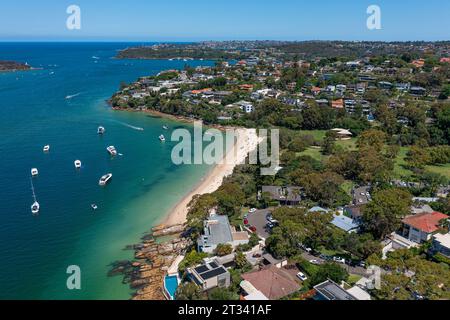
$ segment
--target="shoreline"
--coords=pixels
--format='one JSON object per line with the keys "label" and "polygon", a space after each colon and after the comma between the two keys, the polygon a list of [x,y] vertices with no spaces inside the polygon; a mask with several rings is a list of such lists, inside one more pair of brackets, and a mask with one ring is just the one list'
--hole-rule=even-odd
{"label": "shoreline", "polygon": [[[203,125],[206,127],[218,129],[224,131],[227,129],[234,129],[236,133],[236,138],[233,145],[224,156],[222,160],[232,157],[234,163],[227,163],[227,161],[221,161],[224,163],[215,164],[190,191],[187,191],[185,195],[164,215],[154,227],[159,228],[168,228],[172,226],[185,224],[189,207],[188,206],[192,199],[197,195],[201,195],[215,192],[222,184],[224,179],[232,174],[236,166],[244,163],[249,153],[255,150],[261,141],[256,134],[253,134],[251,129],[233,127],[216,125]],[[126,108],[111,108],[116,111],[138,112],[185,123],[192,123],[200,120],[168,114],[158,111],[149,109],[143,110],[135,110]]]}
{"label": "shoreline", "polygon": [[[162,221],[162,226],[169,227],[175,225],[185,224],[189,208],[188,206],[194,196],[212,193],[219,189],[222,184],[224,179],[232,174],[236,165],[244,164],[247,157],[250,152],[255,150],[261,141],[257,136],[250,133],[248,129],[238,128],[234,128],[237,134],[235,142],[231,148],[227,152],[224,156],[223,160],[229,157],[233,157],[233,163],[227,163],[227,161],[223,161],[223,163],[215,164],[213,168],[206,174],[194,188],[190,191],[170,210]],[[238,143],[246,140],[247,143],[243,144]]]}

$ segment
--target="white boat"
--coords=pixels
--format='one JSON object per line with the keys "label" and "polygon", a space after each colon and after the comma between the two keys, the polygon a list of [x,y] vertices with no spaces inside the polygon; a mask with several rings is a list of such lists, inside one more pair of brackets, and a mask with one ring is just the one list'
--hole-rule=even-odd
{"label": "white boat", "polygon": [[36,168],[32,168],[31,171],[31,175],[33,176],[37,176],[38,174],[38,169]]}
{"label": "white boat", "polygon": [[91,208],[94,210],[97,210],[98,208],[99,207],[95,204],[91,204]]}
{"label": "white boat", "polygon": [[112,175],[113,174],[109,173],[105,175],[104,175],[100,178],[99,183],[100,186],[104,186],[111,180],[112,176]]}
{"label": "white boat", "polygon": [[160,141],[163,142],[166,140],[164,136],[165,135],[160,135],[159,138]]}
{"label": "white boat", "polygon": [[50,148],[50,145],[46,145],[43,147],[43,151],[45,152],[49,152]]}
{"label": "white boat", "polygon": [[80,169],[82,164],[80,160],[75,160],[74,163],[76,169]]}
{"label": "white boat", "polygon": [[109,152],[111,156],[115,156],[117,155],[117,151],[114,146],[111,146],[107,147],[108,154]]}
{"label": "white boat", "polygon": [[170,128],[168,126],[164,125],[163,128],[164,130],[168,130]]}
{"label": "white boat", "polygon": [[97,132],[97,133],[101,135],[102,134],[104,134],[106,130],[105,129],[104,127],[100,126],[99,125]]}
{"label": "white boat", "polygon": [[32,192],[34,202],[31,206],[31,210],[33,215],[37,215],[39,213],[40,207],[40,206],[36,198],[35,191],[34,192],[34,187],[32,179],[30,179]]}

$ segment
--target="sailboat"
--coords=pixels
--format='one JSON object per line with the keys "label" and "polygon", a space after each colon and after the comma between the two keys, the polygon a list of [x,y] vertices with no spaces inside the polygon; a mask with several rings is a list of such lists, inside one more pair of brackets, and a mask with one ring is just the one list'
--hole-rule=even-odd
{"label": "sailboat", "polygon": [[40,207],[40,206],[36,198],[34,187],[32,179],[30,179],[31,183],[32,194],[33,196],[34,202],[31,206],[31,210],[33,215],[37,215],[39,213]]}

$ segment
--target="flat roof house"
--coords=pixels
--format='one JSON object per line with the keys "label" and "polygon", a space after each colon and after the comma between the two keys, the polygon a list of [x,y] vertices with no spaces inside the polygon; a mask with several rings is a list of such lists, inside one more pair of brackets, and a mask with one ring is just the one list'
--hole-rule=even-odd
{"label": "flat roof house", "polygon": [[285,186],[287,187],[273,186],[262,186],[262,193],[266,193],[270,194],[272,200],[278,201],[282,205],[298,205],[301,200],[301,191],[300,187],[293,187]]}
{"label": "flat roof house", "polygon": [[230,244],[234,248],[241,244],[247,244],[249,241],[249,237],[247,231],[237,231],[230,225],[228,217],[224,215],[212,214],[208,219],[204,221],[204,230],[203,235],[200,236],[197,242],[198,249],[200,252],[213,253],[216,248],[218,244]]}
{"label": "flat roof house", "polygon": [[411,241],[418,243],[426,242],[431,239],[432,235],[437,232],[440,228],[442,222],[449,219],[448,215],[438,212],[426,212],[418,214],[409,216],[403,219],[402,222],[404,226],[403,231],[403,236],[407,237]]}
{"label": "flat roof house", "polygon": [[348,301],[354,300],[358,300],[357,298],[340,286],[331,280],[328,280],[313,287],[315,288],[316,294],[314,297],[314,300],[350,300]]}
{"label": "flat roof house", "polygon": [[206,291],[217,287],[224,288],[229,287],[230,283],[230,274],[223,265],[221,265],[215,261],[205,263],[196,267],[187,269],[189,279],[201,287],[203,291]]}
{"label": "flat roof house", "polygon": [[446,257],[450,259],[450,233],[446,233],[448,234],[436,234],[433,236],[432,249],[435,253],[439,253]]}

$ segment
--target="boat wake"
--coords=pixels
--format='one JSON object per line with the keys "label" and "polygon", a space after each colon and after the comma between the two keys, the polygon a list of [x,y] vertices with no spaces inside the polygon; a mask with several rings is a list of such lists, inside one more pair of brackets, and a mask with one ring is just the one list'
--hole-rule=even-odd
{"label": "boat wake", "polygon": [[79,93],[77,93],[72,95],[68,95],[64,98],[67,100],[69,100],[82,94],[81,92]]}
{"label": "boat wake", "polygon": [[118,121],[116,122],[126,127],[139,131],[144,131],[144,128],[131,125],[123,122]]}

